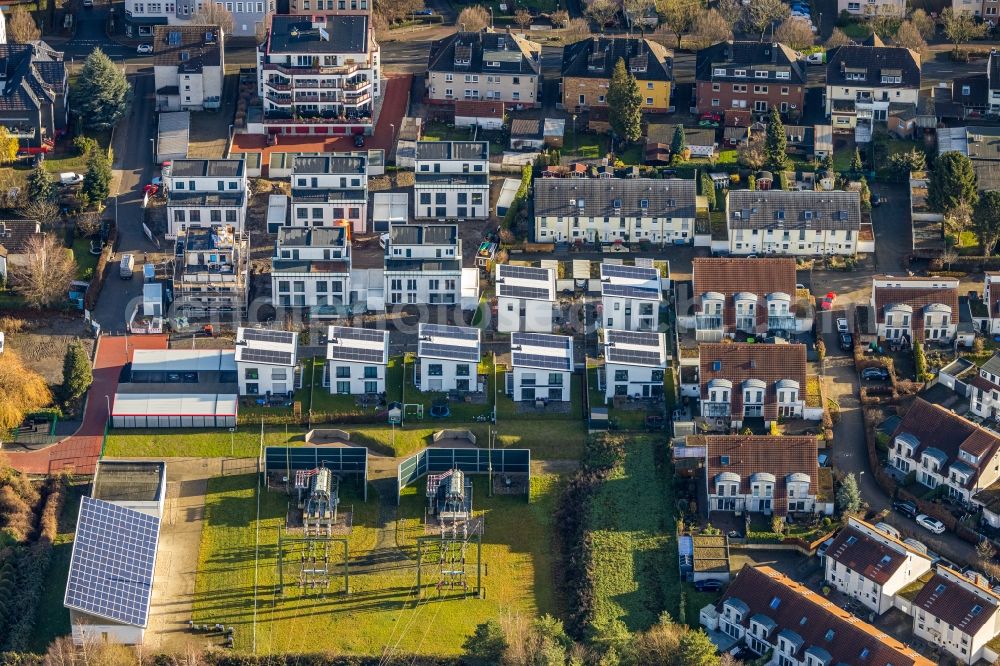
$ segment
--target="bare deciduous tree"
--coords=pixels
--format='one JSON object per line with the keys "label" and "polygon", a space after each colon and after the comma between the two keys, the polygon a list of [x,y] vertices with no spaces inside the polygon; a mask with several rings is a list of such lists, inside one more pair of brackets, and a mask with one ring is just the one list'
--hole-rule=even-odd
{"label": "bare deciduous tree", "polygon": [[233,33],[235,26],[235,21],[232,13],[225,9],[225,6],[212,1],[205,1],[201,6],[192,16],[191,20],[192,24],[199,25],[213,26],[218,25],[225,35],[229,35]]}
{"label": "bare deciduous tree", "polygon": [[76,264],[71,251],[63,246],[54,236],[46,234],[33,236],[25,243],[25,253],[28,258],[27,262],[13,270],[13,283],[15,289],[31,307],[39,308],[53,304],[65,298],[66,290],[76,274]]}
{"label": "bare deciduous tree", "polygon": [[699,50],[704,49],[719,42],[733,39],[733,33],[730,27],[731,23],[717,11],[713,9],[698,14],[692,27],[690,35],[692,46]]}
{"label": "bare deciduous tree", "polygon": [[783,21],[775,31],[775,37],[776,41],[786,44],[796,50],[800,50],[808,47],[812,45],[814,41],[814,36],[808,21],[799,17],[790,17]]}
{"label": "bare deciduous tree", "polygon": [[585,14],[590,17],[601,29],[609,24],[614,22],[619,11],[619,5],[613,0],[594,0],[587,8]]}
{"label": "bare deciduous tree", "polygon": [[573,18],[568,21],[564,30],[564,33],[567,43],[573,43],[578,42],[590,36],[591,32],[589,23],[586,19],[580,18]]}
{"label": "bare deciduous tree", "polygon": [[75,224],[78,231],[83,237],[89,237],[97,235],[101,228],[101,215],[95,211],[85,211],[76,217]]}
{"label": "bare deciduous tree", "polygon": [[790,8],[780,0],[754,0],[750,5],[747,16],[747,21],[751,27],[760,34],[760,41],[764,41],[764,36],[767,31],[775,22],[783,20],[789,16],[790,12]]}
{"label": "bare deciduous tree", "polygon": [[[57,221],[60,217],[61,211],[59,205],[55,202],[51,200],[32,200],[25,203],[20,209],[25,218],[36,220],[46,227]],[[94,215],[98,215],[95,211]]]}
{"label": "bare deciduous tree", "polygon": [[527,9],[518,9],[514,14],[513,19],[516,24],[523,30],[527,29],[533,19],[532,15]]}
{"label": "bare deciduous tree", "polygon": [[622,7],[626,14],[626,18],[633,28],[638,27],[641,31],[645,26],[645,19],[652,9],[654,12],[656,7],[654,0],[622,0]]}
{"label": "bare deciduous tree", "polygon": [[746,9],[740,0],[719,0],[716,9],[725,19],[731,28],[736,31],[746,19]]}
{"label": "bare deciduous tree", "polygon": [[852,43],[852,41],[839,27],[835,27],[827,41],[824,44],[826,48],[831,49],[836,47],[848,45]]}
{"label": "bare deciduous tree", "polygon": [[925,40],[933,38],[936,32],[936,25],[934,19],[929,16],[923,9],[916,9],[911,14],[909,20],[917,29]]}
{"label": "bare deciduous tree", "polygon": [[11,42],[26,43],[40,39],[41,31],[30,13],[23,6],[17,5],[12,9],[6,22],[7,35]]}
{"label": "bare deciduous tree", "polygon": [[928,50],[928,46],[918,28],[910,21],[904,21],[898,29],[894,39],[895,43],[899,46],[910,49],[923,56],[927,54]]}
{"label": "bare deciduous tree", "polygon": [[550,17],[555,27],[562,28],[568,25],[570,18],[569,13],[565,10],[559,10],[552,13]]}
{"label": "bare deciduous tree", "polygon": [[385,22],[387,26],[411,17],[417,11],[423,8],[424,4],[422,0],[383,0],[380,2],[376,3],[376,14],[382,18]]}
{"label": "bare deciduous tree", "polygon": [[487,9],[480,5],[475,5],[464,8],[460,13],[458,17],[457,23],[462,30],[470,32],[478,32],[490,25],[490,15]]}
{"label": "bare deciduous tree", "polygon": [[678,49],[680,48],[682,37],[690,31],[697,16],[701,9],[699,5],[691,0],[659,0],[658,9],[663,19],[664,25],[675,35]]}

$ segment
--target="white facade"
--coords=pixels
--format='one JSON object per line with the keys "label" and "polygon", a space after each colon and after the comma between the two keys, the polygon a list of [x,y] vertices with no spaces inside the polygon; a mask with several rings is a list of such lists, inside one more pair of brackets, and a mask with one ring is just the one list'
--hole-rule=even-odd
{"label": "white facade", "polygon": [[992,334],[996,334],[1000,333],[1000,273],[994,272],[986,272],[984,278],[984,284],[983,301],[987,308],[987,316],[988,322],[986,331]]}
{"label": "white facade", "polygon": [[[956,572],[943,566],[938,566],[935,575],[918,595],[913,606],[913,635],[945,650],[960,663],[973,664],[984,658],[984,649],[987,643],[1000,633],[1000,598],[990,590],[983,588]],[[947,608],[947,617],[937,615],[934,609],[941,607],[943,614],[949,604],[936,604],[937,600],[944,596],[949,599],[954,595],[961,595],[960,609]],[[979,626],[974,631],[963,629],[969,622]],[[985,622],[979,619],[985,615]]]}
{"label": "white facade", "polygon": [[292,192],[291,214],[288,224],[294,226],[330,226],[345,219],[355,233],[365,233],[367,229],[368,207],[368,161],[366,156],[345,154],[331,154],[318,157],[295,157],[291,178]]}
{"label": "white facade", "polygon": [[489,147],[487,142],[422,142],[417,142],[415,161],[414,216],[418,219],[484,219],[489,216],[490,208],[489,177]]}
{"label": "white facade", "polygon": [[[839,536],[828,549],[824,561],[826,582],[839,591],[858,601],[878,615],[882,615],[893,607],[895,594],[931,569],[930,558],[870,524],[849,516],[847,533]],[[860,548],[870,548],[874,555],[868,557],[858,556],[866,565],[864,570],[850,568],[849,562],[839,561],[837,549]],[[887,577],[881,575],[886,567],[894,567],[894,571]],[[858,546],[859,539],[863,545]]]}
{"label": "white facade", "polygon": [[[190,25],[192,19],[204,5],[204,0],[125,0],[125,20],[126,36],[134,38],[140,38],[152,35],[156,23],[178,26]],[[216,2],[234,16],[232,37],[255,37],[262,28],[267,14],[275,12],[275,0],[236,1]]]}
{"label": "white facade", "polygon": [[853,256],[857,253],[861,219],[860,198],[858,192],[767,191],[731,190],[727,196],[727,224],[729,253],[733,255],[788,255],[793,256],[844,255]]}
{"label": "white facade", "polygon": [[384,330],[362,329],[338,326],[329,326],[327,337],[327,369],[330,394],[348,394],[353,395],[386,393],[386,379],[389,351],[389,332]]}
{"label": "white facade", "polygon": [[[915,342],[949,342],[955,339],[958,326],[958,313],[953,311],[952,303],[957,301],[958,280],[947,278],[898,278],[887,276],[873,278],[871,302],[877,321],[877,335],[888,340]],[[930,293],[939,292],[939,300]]]}
{"label": "white facade", "polygon": [[511,337],[512,377],[509,387],[513,401],[550,401],[567,402],[571,401],[572,373],[574,362],[572,337],[546,334],[527,334],[514,332]]}
{"label": "white facade", "polygon": [[247,306],[249,257],[249,239],[247,234],[236,232],[231,225],[214,225],[209,228],[191,227],[178,233],[178,245],[174,267],[173,281],[174,289],[174,305],[178,313],[196,315],[217,312],[245,312]]}
{"label": "white facade", "polygon": [[311,308],[313,316],[327,316],[339,314],[337,308],[350,304],[351,286],[351,246],[346,227],[284,227],[280,228],[271,270],[272,300],[277,307]]}
{"label": "white facade", "polygon": [[659,310],[662,299],[661,282],[659,270],[651,267],[629,266],[601,263],[602,305],[601,324],[604,328],[637,331],[656,331],[659,327]]}
{"label": "white facade", "polygon": [[615,329],[606,329],[604,345],[605,365],[604,372],[606,401],[616,397],[637,396],[643,398],[658,398],[663,396],[664,375],[667,361],[666,355],[665,336],[661,333],[646,332],[640,333],[619,331]]}
{"label": "white facade", "polygon": [[541,268],[498,264],[496,276],[498,304],[497,330],[501,332],[523,331],[547,333],[552,332],[553,312],[555,301],[555,270],[550,268]]}
{"label": "white facade", "polygon": [[[888,16],[903,17],[905,14],[906,4],[905,0],[838,0],[837,13],[845,11],[854,16],[870,17],[877,16]],[[954,1],[960,2],[963,0],[955,0]]]}
{"label": "white facade", "polygon": [[461,242],[456,225],[418,225],[392,224],[385,249],[384,274],[385,306],[423,304],[459,304],[462,296]]}
{"label": "white facade", "polygon": [[217,26],[190,25],[181,27],[159,26],[154,30],[154,82],[156,94],[156,107],[158,111],[195,111],[221,108],[225,67],[222,29]]}
{"label": "white facade", "polygon": [[249,184],[243,159],[206,160],[202,159],[173,160],[169,170],[164,172],[164,184],[167,194],[167,237],[172,238],[190,227],[208,227],[222,224],[231,226],[238,232],[244,231],[249,197]]}
{"label": "white facade", "polygon": [[478,364],[481,357],[481,332],[479,328],[435,325],[420,323],[418,331],[419,339],[417,356],[419,373],[414,382],[419,391],[426,392],[437,392],[448,391],[471,392],[479,391],[478,378]]}
{"label": "white facade", "polygon": [[240,395],[287,395],[295,390],[295,370],[298,364],[297,348],[298,334],[293,332],[277,331],[240,327],[237,332],[236,345],[236,358],[237,376]]}

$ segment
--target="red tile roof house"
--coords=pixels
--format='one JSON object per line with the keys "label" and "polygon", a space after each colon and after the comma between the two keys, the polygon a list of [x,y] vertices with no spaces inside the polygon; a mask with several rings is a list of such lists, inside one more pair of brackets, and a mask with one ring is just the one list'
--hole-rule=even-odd
{"label": "red tile roof house", "polygon": [[930,342],[950,343],[955,337],[959,320],[958,287],[960,282],[956,279],[944,278],[876,276],[873,280],[871,303],[876,315],[878,336],[906,348],[916,341],[923,343]]}
{"label": "red tile roof house", "polygon": [[735,512],[754,512],[782,516],[791,513],[822,513],[828,515],[833,514],[833,497],[819,497],[817,446],[815,436],[751,436],[737,435],[715,436],[702,437],[706,449],[705,464],[709,519],[712,511]]}
{"label": "red tile roof house", "polygon": [[912,609],[914,635],[945,650],[960,663],[972,664],[984,659],[992,664],[997,658],[996,646],[988,645],[1000,632],[1000,597],[989,589],[978,585],[957,572],[939,565],[935,574],[919,591],[914,598]]}
{"label": "red tile roof house", "polygon": [[831,666],[843,664],[870,666],[932,666],[933,662],[894,638],[858,618],[797,582],[767,566],[745,566],[727,589],[721,601],[700,609],[699,620],[722,651],[740,642],[760,656],[774,651],[769,663],[799,666]]}
{"label": "red tile roof house", "polygon": [[915,471],[916,481],[930,488],[945,485],[949,496],[962,502],[969,503],[973,495],[989,486],[1000,477],[1000,435],[984,428],[942,407],[917,398],[895,430],[889,451],[889,464],[904,474]]}
{"label": "red tile roof house", "polygon": [[805,400],[806,384],[806,348],[801,344],[702,343],[699,347],[699,368],[697,384],[682,384],[682,395],[699,396],[701,403],[701,417],[712,426],[722,428],[740,428],[746,418],[762,418],[765,425],[782,418],[817,420],[822,418],[822,406],[808,407]]}
{"label": "red tile roof house", "polygon": [[827,583],[842,593],[858,601],[879,615],[893,608],[895,594],[931,569],[931,561],[929,557],[867,522],[848,516],[848,525],[839,532],[826,551],[824,559],[825,579]]}

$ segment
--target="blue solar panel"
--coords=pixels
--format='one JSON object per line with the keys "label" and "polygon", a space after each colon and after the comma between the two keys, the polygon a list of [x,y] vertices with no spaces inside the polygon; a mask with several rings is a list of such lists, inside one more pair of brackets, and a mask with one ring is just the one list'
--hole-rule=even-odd
{"label": "blue solar panel", "polygon": [[81,506],[64,602],[67,607],[100,617],[139,627],[147,626],[160,523],[159,518],[109,502],[84,496]]}

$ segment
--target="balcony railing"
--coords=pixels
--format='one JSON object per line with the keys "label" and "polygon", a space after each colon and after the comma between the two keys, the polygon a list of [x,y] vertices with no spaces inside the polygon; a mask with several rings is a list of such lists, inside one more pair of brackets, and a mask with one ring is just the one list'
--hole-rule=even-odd
{"label": "balcony railing", "polygon": [[353,99],[349,98],[342,99],[343,106],[357,107],[370,102],[372,98],[370,94],[365,94],[357,97]]}
{"label": "balcony railing", "polygon": [[359,91],[367,88],[371,86],[371,81],[365,80],[358,81],[347,81],[343,82],[342,86],[345,91]]}
{"label": "balcony railing", "polygon": [[290,95],[281,95],[265,92],[265,99],[274,104],[282,106],[290,106],[292,102]]}
{"label": "balcony railing", "polygon": [[302,92],[296,91],[294,98],[297,103],[335,103],[340,101],[336,93],[326,92]]}
{"label": "balcony railing", "polygon": [[722,328],[722,317],[718,315],[712,315],[708,316],[702,315],[698,315],[696,318],[696,326],[698,329],[709,330]]}
{"label": "balcony railing", "polygon": [[270,88],[277,91],[287,91],[291,89],[291,85],[287,83],[283,83],[273,79],[264,81],[265,87]]}
{"label": "balcony railing", "polygon": [[262,68],[266,71],[277,71],[292,76],[312,74],[343,75],[347,75],[355,73],[361,66],[355,63],[338,66],[291,66],[273,63],[265,63]]}
{"label": "balcony railing", "polygon": [[703,404],[703,417],[728,417],[730,414],[730,405],[727,403],[715,403],[707,402]]}
{"label": "balcony railing", "polygon": [[343,116],[322,117],[318,116],[304,116],[294,117],[290,114],[286,114],[279,112],[266,112],[263,122],[269,126],[286,126],[303,125],[354,126],[371,124],[372,120],[370,116],[347,117]]}
{"label": "balcony railing", "polygon": [[782,316],[768,316],[768,328],[772,330],[794,330],[795,326],[795,320],[794,316],[788,315]]}

